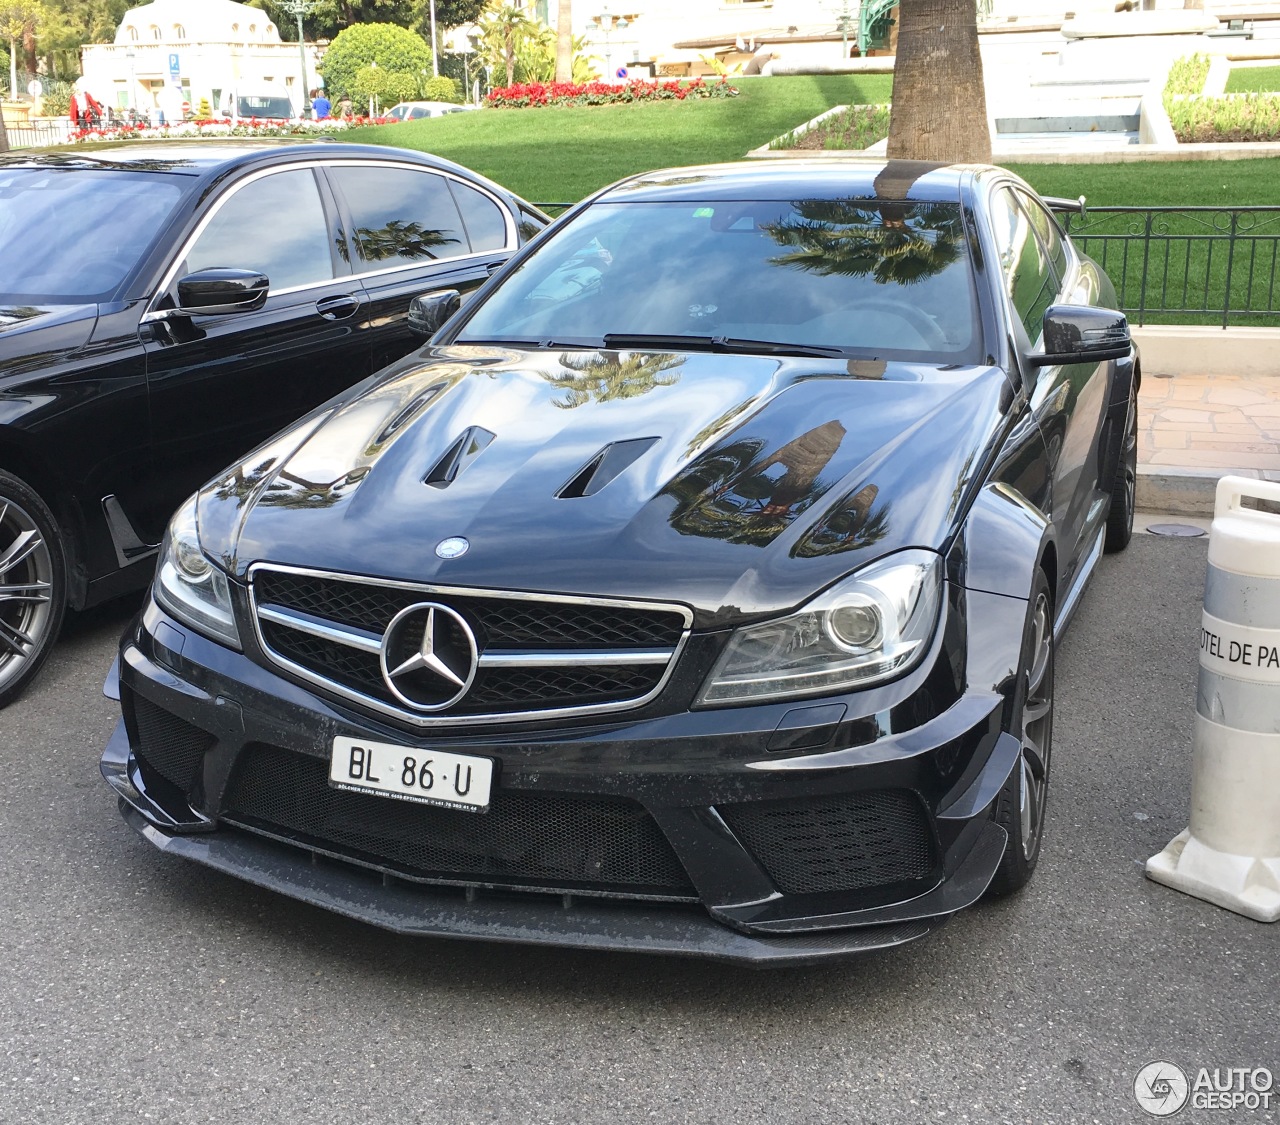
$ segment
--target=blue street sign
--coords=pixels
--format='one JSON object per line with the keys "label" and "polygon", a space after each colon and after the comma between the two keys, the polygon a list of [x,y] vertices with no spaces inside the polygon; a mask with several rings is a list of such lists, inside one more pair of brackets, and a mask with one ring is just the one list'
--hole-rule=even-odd
{"label": "blue street sign", "polygon": [[180,62],[178,53],[170,53],[168,56],[169,71],[171,78],[176,79],[180,77]]}

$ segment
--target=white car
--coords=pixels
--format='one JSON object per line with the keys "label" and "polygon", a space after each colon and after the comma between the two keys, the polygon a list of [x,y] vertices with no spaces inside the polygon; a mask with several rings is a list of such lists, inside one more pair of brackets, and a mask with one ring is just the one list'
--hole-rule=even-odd
{"label": "white car", "polygon": [[412,101],[399,103],[384,115],[400,122],[435,117],[471,110],[477,107],[469,105],[435,101]]}

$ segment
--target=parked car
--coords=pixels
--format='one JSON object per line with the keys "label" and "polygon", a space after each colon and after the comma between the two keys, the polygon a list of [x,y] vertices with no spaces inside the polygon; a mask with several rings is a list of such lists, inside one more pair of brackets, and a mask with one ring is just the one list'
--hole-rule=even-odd
{"label": "parked car", "polygon": [[252,86],[227,89],[223,92],[218,105],[219,116],[236,123],[242,120],[290,120],[299,117],[299,109],[285,90],[278,88]]}
{"label": "parked car", "polygon": [[414,318],[433,344],[312,414],[189,497],[170,524],[149,602],[123,641],[115,684],[124,715],[101,760],[127,821],[157,847],[321,906],[404,932],[795,964],[908,942],[984,895],[1019,890],[1038,864],[1052,757],[1055,646],[1103,550],[1128,543],[1133,517],[1138,361],[1109,279],[1071,244],[1035,192],[1000,168],[830,162],[682,168],[630,178],[578,206],[520,254],[455,316],[459,293],[443,290],[416,300]]}
{"label": "parked car", "polygon": [[443,116],[475,109],[472,105],[433,101],[414,101],[399,103],[386,112],[385,116],[400,122]]}
{"label": "parked car", "polygon": [[312,143],[279,146],[207,143],[155,146],[134,144],[82,153],[19,152],[0,157],[0,566],[0,705],[12,700],[48,656],[67,605],[79,609],[146,584],[164,524],[191,489],[281,427],[417,346],[405,320],[412,297],[438,285],[474,290],[547,218],[503,189],[450,162],[388,148]]}

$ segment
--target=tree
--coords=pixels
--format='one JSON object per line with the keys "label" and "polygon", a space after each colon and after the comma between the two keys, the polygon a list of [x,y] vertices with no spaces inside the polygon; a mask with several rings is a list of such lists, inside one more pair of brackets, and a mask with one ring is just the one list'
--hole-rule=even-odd
{"label": "tree", "polygon": [[517,43],[536,28],[522,8],[514,4],[508,4],[504,6],[491,7],[478,24],[481,31],[480,52],[488,65],[504,65],[506,73],[506,86],[512,85],[515,79]]}
{"label": "tree", "polygon": [[18,50],[22,49],[24,69],[27,73],[34,74],[36,70],[35,45],[35,33],[46,15],[38,0],[0,0],[0,36],[9,41],[9,78],[10,96],[15,98],[19,95],[18,76]]}
{"label": "tree", "polygon": [[942,162],[991,162],[991,139],[987,116],[981,57],[978,44],[976,0],[901,0],[899,7],[899,31],[887,152],[889,159],[924,160]]}
{"label": "tree", "polygon": [[555,75],[555,81],[559,83],[570,83],[573,78],[572,7],[572,0],[558,0]]}
{"label": "tree", "polygon": [[320,68],[325,80],[326,91],[332,99],[357,95],[356,80],[358,72],[374,63],[385,71],[407,74],[413,78],[415,87],[422,73],[431,69],[431,53],[424,39],[415,33],[391,24],[356,24],[340,32],[324,55]]}
{"label": "tree", "polygon": [[46,0],[43,19],[39,31],[39,48],[49,75],[72,77],[80,73],[80,48],[87,43],[110,43],[124,15],[133,5],[129,0]]}

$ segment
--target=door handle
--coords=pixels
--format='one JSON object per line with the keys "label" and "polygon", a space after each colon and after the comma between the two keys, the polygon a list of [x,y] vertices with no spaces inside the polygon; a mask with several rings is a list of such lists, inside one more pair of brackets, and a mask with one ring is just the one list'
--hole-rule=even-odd
{"label": "door handle", "polygon": [[316,309],[323,318],[330,320],[339,320],[348,318],[356,312],[359,306],[359,301],[352,295],[337,295],[329,297],[322,298],[316,302]]}

